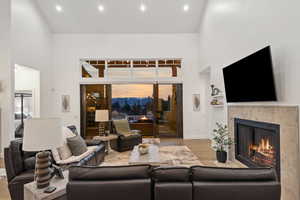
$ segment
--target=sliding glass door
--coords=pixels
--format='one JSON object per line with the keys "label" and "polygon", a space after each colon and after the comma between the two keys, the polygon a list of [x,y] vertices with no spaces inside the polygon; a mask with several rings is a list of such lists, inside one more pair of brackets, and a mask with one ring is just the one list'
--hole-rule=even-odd
{"label": "sliding glass door", "polygon": [[154,136],[154,131],[153,126],[154,122],[153,109],[153,84],[113,84],[112,87],[112,120],[123,119],[128,119],[131,130],[139,130],[143,136]]}
{"label": "sliding glass door", "polygon": [[108,109],[110,112],[110,119],[114,120],[123,119],[127,119],[132,130],[139,130],[142,135],[146,137],[171,137],[182,138],[182,84],[113,84],[111,85],[81,85],[81,134],[87,138],[97,135],[97,124],[95,121],[95,110],[102,109]]}

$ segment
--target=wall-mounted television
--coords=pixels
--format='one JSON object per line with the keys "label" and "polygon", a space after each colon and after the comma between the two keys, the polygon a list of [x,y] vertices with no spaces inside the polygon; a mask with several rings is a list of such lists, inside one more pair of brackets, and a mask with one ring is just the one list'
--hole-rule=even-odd
{"label": "wall-mounted television", "polygon": [[223,72],[225,88],[226,97],[228,102],[249,102],[272,101],[277,101],[276,91],[274,78],[272,61],[271,50],[270,46],[268,46],[238,61],[224,68],[223,67]]}

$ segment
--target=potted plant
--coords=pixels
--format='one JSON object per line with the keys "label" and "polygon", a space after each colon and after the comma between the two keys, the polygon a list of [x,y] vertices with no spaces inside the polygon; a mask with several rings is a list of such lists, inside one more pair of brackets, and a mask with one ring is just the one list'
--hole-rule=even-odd
{"label": "potted plant", "polygon": [[213,147],[216,151],[216,155],[218,162],[225,163],[227,160],[227,154],[226,149],[229,149],[233,143],[233,142],[229,135],[228,129],[226,125],[223,125],[217,122],[217,124],[216,122],[217,128],[213,130],[213,139],[214,143]]}

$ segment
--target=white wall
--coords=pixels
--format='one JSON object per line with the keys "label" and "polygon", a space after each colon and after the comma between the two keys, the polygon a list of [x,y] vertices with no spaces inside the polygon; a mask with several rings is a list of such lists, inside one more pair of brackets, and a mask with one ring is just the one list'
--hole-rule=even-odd
{"label": "white wall", "polygon": [[[299,54],[300,44],[299,36],[300,34],[300,28],[299,24],[300,14],[299,9],[300,5],[300,1],[296,0],[287,0],[283,1],[277,0],[228,0],[224,1],[214,0],[209,0],[200,31],[200,61],[202,67],[211,66],[211,82],[224,91],[222,68],[268,45],[271,44],[274,64],[274,70],[279,100],[278,104],[300,104],[299,82],[300,66],[299,68],[300,58]],[[222,121],[226,122],[226,107],[223,111],[218,110],[212,111],[213,124],[217,121]]]}
{"label": "white wall", "polygon": [[23,92],[24,91],[31,91],[32,93],[32,112],[33,116],[31,117],[40,117],[40,72],[37,70],[28,67],[17,65],[15,67],[15,91]]}
{"label": "white wall", "polygon": [[[58,34],[54,36],[54,55],[53,72],[52,76],[55,77],[53,92],[53,102],[55,102],[53,109],[53,116],[61,116],[64,120],[65,124],[75,124],[78,128],[80,124],[80,101],[79,80],[80,74],[79,59],[91,57],[98,58],[162,58],[167,57],[183,58],[184,62],[183,69],[184,117],[184,136],[187,138],[207,138],[207,133],[204,109],[200,112],[194,112],[192,104],[192,93],[202,93],[201,84],[199,77],[199,70],[200,66],[198,57],[199,53],[199,38],[197,34],[185,34],[179,35],[173,34],[151,35],[143,34],[131,35],[133,34],[116,35],[107,34],[101,35],[86,35]],[[61,113],[61,95],[66,94],[71,95],[71,113]]]}
{"label": "white wall", "polygon": [[12,55],[13,63],[25,66],[27,66],[40,71],[41,89],[41,116],[47,117],[52,107],[49,107],[50,97],[51,78],[49,74],[51,70],[52,62],[52,33],[43,17],[40,12],[40,11],[32,0],[12,0],[12,42],[13,48]]}
{"label": "white wall", "polygon": [[13,83],[12,78],[11,57],[10,53],[11,49],[10,38],[11,19],[10,6],[11,8],[10,0],[1,0],[0,3],[0,109],[1,114],[0,119],[1,119],[0,124],[0,152],[2,152],[2,148],[7,145],[9,140],[11,139],[11,135],[7,133],[13,132],[13,106],[12,99]]}
{"label": "white wall", "polygon": [[0,3],[0,80],[3,89],[0,93],[0,106],[2,111],[1,116],[1,150],[10,143],[9,142],[14,136],[13,114],[14,110],[13,104],[14,80],[13,64],[18,64],[32,67],[41,71],[41,108],[42,106],[41,115],[48,115],[50,109],[49,105],[50,85],[48,84],[50,81],[49,73],[52,61],[51,52],[51,48],[52,36],[51,32],[48,28],[47,24],[32,0],[1,0]]}

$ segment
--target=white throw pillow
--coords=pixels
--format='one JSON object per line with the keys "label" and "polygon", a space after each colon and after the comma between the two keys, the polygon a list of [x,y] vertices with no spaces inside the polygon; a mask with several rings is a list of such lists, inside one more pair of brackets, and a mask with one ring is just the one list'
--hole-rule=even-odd
{"label": "white throw pillow", "polygon": [[62,146],[58,148],[57,149],[61,160],[63,160],[67,159],[72,156],[72,153],[69,147],[65,142],[63,145],[64,146]]}
{"label": "white throw pillow", "polygon": [[[66,127],[62,127],[63,140],[63,144],[62,146],[51,150],[52,152],[53,157],[56,163],[58,163],[62,160],[64,160],[68,158],[72,156],[72,154],[67,144],[67,138],[73,137],[76,136],[70,129]],[[64,157],[65,159],[63,159]]]}

